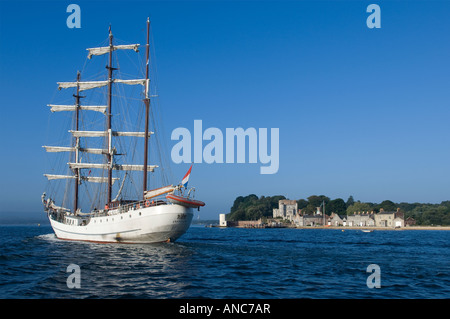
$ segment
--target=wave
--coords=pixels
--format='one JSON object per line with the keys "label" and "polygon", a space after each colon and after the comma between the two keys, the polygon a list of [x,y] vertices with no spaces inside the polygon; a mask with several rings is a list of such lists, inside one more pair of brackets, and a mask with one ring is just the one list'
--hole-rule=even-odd
{"label": "wave", "polygon": [[60,240],[56,237],[54,233],[51,233],[47,234],[43,234],[36,236],[36,238],[47,241],[55,241],[60,242]]}

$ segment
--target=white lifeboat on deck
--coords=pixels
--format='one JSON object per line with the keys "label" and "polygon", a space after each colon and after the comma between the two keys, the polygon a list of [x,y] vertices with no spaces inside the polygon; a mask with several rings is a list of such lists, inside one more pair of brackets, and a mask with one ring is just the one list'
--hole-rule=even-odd
{"label": "white lifeboat on deck", "polygon": [[197,208],[204,206],[205,204],[204,202],[188,198],[188,197],[179,196],[174,194],[168,194],[167,196],[166,194],[166,199],[170,202],[174,204],[177,204],[188,207]]}

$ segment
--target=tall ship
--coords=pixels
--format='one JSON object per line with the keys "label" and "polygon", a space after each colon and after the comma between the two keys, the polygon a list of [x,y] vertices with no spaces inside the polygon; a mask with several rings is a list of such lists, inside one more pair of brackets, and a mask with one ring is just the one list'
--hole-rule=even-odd
{"label": "tall ship", "polygon": [[[87,49],[88,55],[82,72],[77,72],[76,80],[71,82],[58,82],[58,89],[72,95],[65,97],[66,104],[49,104],[51,112],[70,115],[59,118],[56,126],[61,126],[65,134],[56,135],[57,141],[65,141],[67,146],[43,146],[47,152],[54,153],[63,163],[51,165],[50,172],[43,175],[48,179],[47,188],[41,198],[45,210],[55,234],[59,239],[105,243],[150,243],[175,241],[187,231],[191,224],[194,209],[199,209],[206,204],[194,199],[195,188],[187,188],[192,165],[180,183],[169,184],[167,174],[169,161],[164,162],[161,144],[165,142],[156,138],[160,122],[150,102],[156,95],[152,93],[149,69],[151,63],[150,54],[150,22],[147,18],[145,60],[139,55],[139,44],[116,44],[110,26],[108,38],[103,45]],[[96,59],[106,59],[106,70],[97,71],[94,80],[80,80],[87,70],[86,64]],[[161,183],[155,187],[149,187],[149,181],[160,183],[152,176],[157,170],[161,171]],[[121,72],[130,65],[137,69],[136,76]],[[152,152],[161,161],[160,165],[149,164]],[[118,53],[124,53],[129,59],[119,65]],[[150,139],[155,139],[155,145],[150,153]],[[135,63],[130,55],[138,55]],[[55,171],[66,170],[63,174]],[[150,131],[151,124],[155,131]]]}

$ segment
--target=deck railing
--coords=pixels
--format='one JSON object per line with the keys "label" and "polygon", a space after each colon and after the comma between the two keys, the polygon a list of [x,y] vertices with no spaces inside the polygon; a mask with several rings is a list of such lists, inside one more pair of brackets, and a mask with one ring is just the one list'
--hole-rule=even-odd
{"label": "deck railing", "polygon": [[[118,204],[118,206],[112,207],[105,207],[105,209],[99,210],[95,210],[89,214],[85,214],[85,216],[79,216],[85,221],[78,224],[83,226],[89,224],[91,217],[97,217],[118,215],[122,214],[142,208],[163,205],[167,205],[168,203],[164,197],[157,197],[147,200],[142,200],[123,205]],[[55,212],[50,214],[52,219],[66,224],[67,220],[66,215]],[[73,216],[73,214],[69,214]]]}

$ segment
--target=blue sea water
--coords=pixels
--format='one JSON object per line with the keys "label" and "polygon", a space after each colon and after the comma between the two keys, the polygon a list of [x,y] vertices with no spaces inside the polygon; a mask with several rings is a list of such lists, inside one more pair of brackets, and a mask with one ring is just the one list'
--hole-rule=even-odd
{"label": "blue sea water", "polygon": [[[232,299],[341,298],[411,299],[450,298],[450,232],[427,230],[381,231],[366,233],[356,230],[306,229],[267,229],[209,228],[201,226],[193,226],[177,242],[147,245],[101,244],[57,240],[49,226],[0,226],[0,298],[30,298],[34,299],[49,298],[199,298]],[[367,283],[367,268],[371,263],[380,266],[380,288],[368,288]],[[80,288],[68,288],[67,279],[72,273],[67,272],[67,267],[73,263],[80,267]]]}

